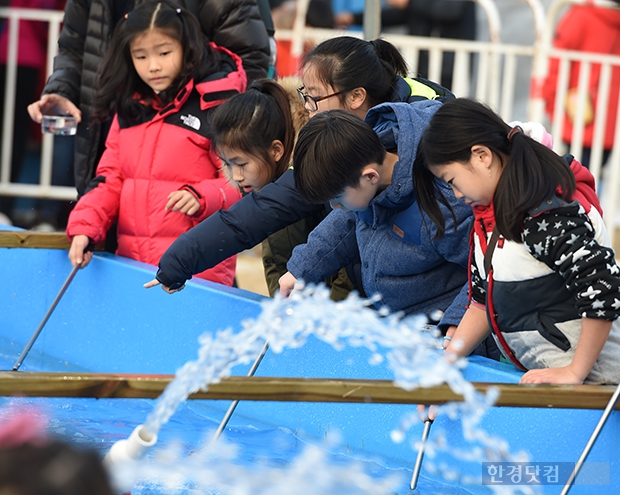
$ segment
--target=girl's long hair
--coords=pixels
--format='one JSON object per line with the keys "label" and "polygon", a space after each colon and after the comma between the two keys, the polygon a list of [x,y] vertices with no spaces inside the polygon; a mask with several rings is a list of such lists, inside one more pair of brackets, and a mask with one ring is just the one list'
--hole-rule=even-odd
{"label": "girl's long hair", "polygon": [[[406,77],[408,72],[406,63],[402,56],[395,46],[384,40],[378,39],[367,41],[348,36],[340,36],[321,42],[302,58],[302,68],[311,65],[315,70],[318,77],[322,82],[338,91],[348,91],[362,86],[366,90],[369,103],[373,106],[385,102],[391,101],[396,81],[398,76]],[[339,95],[340,100],[344,101],[345,95]]]}
{"label": "girl's long hair", "polygon": [[163,105],[168,104],[193,77],[197,82],[216,71],[219,64],[219,54],[211,49],[196,17],[187,10],[167,0],[156,2],[147,1],[119,20],[97,75],[98,85],[94,116],[95,120],[107,120],[116,112],[126,120],[137,121],[145,110],[145,104],[150,107],[154,98],[154,92],[139,76],[135,70],[130,51],[130,44],[134,38],[151,30],[156,29],[176,40],[181,44],[183,51],[182,71],[168,89],[159,93],[158,97]]}
{"label": "girl's long hair", "polygon": [[459,98],[445,102],[433,116],[421,139],[414,169],[414,185],[418,203],[422,211],[426,212],[438,227],[438,237],[445,233],[445,220],[437,202],[449,204],[438,188],[438,182],[428,168],[452,162],[466,163],[470,160],[472,146],[485,145],[499,158],[503,170],[494,195],[493,201],[497,230],[508,240],[522,242],[523,221],[528,211],[538,206],[558,193],[565,200],[570,201],[576,188],[575,178],[569,166],[559,155],[521,132],[511,133],[510,140],[508,135],[511,128],[496,113],[481,103],[465,98]]}
{"label": "girl's long hair", "polygon": [[260,157],[263,162],[271,166],[273,160],[269,153],[273,141],[278,140],[282,142],[284,149],[284,153],[271,172],[272,181],[283,175],[289,166],[295,140],[295,133],[288,94],[281,86],[272,80],[266,79],[260,79],[253,82],[245,92],[234,96],[215,109],[212,119],[213,141],[216,148],[223,146],[241,151],[253,156]]}

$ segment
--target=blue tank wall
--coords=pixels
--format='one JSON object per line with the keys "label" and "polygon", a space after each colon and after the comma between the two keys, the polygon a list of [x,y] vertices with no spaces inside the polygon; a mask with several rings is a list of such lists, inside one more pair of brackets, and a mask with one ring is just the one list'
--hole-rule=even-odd
{"label": "blue tank wall", "polygon": [[[82,371],[130,373],[173,373],[187,361],[196,359],[199,334],[229,328],[239,331],[241,320],[259,315],[262,296],[201,281],[192,282],[180,294],[168,295],[158,288],[144,289],[141,285],[153,278],[155,269],[147,265],[107,254],[97,253],[89,267],[79,271],[22,366],[21,371],[46,370],[63,372]],[[328,448],[364,459],[375,459],[383,466],[411,469],[417,452],[413,445],[420,438],[422,427],[420,423],[411,429],[405,442],[395,445],[389,435],[415,407],[402,405],[261,402],[241,401],[229,425],[266,425],[289,428],[302,440],[326,439],[332,432],[340,434],[341,440]],[[0,248],[0,343],[6,370],[10,368],[37,327],[71,270],[66,251],[54,250]],[[487,414],[480,425],[488,432],[508,440],[511,452],[526,451],[533,462],[576,462],[602,411],[543,409],[493,408]],[[347,348],[339,352],[313,337],[302,347],[275,354],[269,350],[256,376],[392,379],[394,374],[384,365],[369,365],[370,352],[363,348]],[[600,486],[574,486],[570,495],[591,493],[594,488],[599,495],[620,493],[620,466],[617,446],[620,435],[620,420],[616,411],[603,430],[588,460],[610,465],[611,484]],[[464,375],[472,381],[516,383],[521,375],[510,366],[476,359],[467,368]],[[468,447],[458,426],[441,414],[431,429],[431,439],[443,433],[453,450]],[[218,421],[229,403],[224,401],[192,401],[192,408]],[[458,478],[481,475],[481,463],[457,464],[447,457]],[[487,486],[465,486],[472,493],[492,493]],[[540,493],[559,493],[559,487],[547,486]],[[248,367],[237,366],[234,374],[245,375]],[[441,456],[428,462],[438,465],[444,462]],[[423,470],[423,475],[431,478],[435,476]]]}

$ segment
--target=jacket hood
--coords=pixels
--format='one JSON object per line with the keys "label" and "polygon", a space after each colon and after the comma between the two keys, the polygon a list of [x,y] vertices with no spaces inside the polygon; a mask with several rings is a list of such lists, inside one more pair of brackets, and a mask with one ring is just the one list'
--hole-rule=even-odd
{"label": "jacket hood", "polygon": [[205,110],[219,105],[229,98],[238,93],[245,92],[247,85],[247,76],[242,64],[242,59],[238,56],[227,49],[211,42],[210,45],[213,50],[221,54],[220,70],[208,76],[207,78],[196,85],[196,89],[201,96],[201,109]]}
{"label": "jacket hood", "polygon": [[297,92],[297,88],[304,86],[300,78],[296,76],[290,76],[288,77],[278,78],[276,82],[287,92],[289,99],[293,121],[293,126],[295,131],[295,135],[297,136],[302,127],[309,121],[309,115],[302,102]]}
{"label": "jacket hood", "polygon": [[422,134],[434,114],[443,103],[431,100],[426,100],[413,103],[386,103],[370,108],[364,120],[372,126],[386,150],[397,153],[399,158],[393,170],[391,185],[383,191],[371,202],[371,206],[377,204],[393,209],[400,210],[410,206],[414,200],[412,170],[418,147]]}
{"label": "jacket hood", "polygon": [[416,101],[433,100],[444,101],[455,98],[455,95],[448,89],[437,83],[421,77],[411,78],[403,78],[398,76],[395,82],[391,98],[391,102],[404,102],[411,103]]}
{"label": "jacket hood", "polygon": [[[218,71],[211,74],[198,83],[191,78],[170,103],[162,106],[158,96],[154,95],[152,108],[145,112],[142,117],[142,121],[153,119],[151,113],[158,112],[161,119],[175,112],[185,104],[194,88],[200,96],[200,110],[205,110],[216,107],[234,95],[246,91],[247,79],[241,58],[225,48],[209,43],[214,51],[220,52],[221,58]],[[123,121],[120,115],[118,120]],[[136,98],[140,97],[137,93]]]}
{"label": "jacket hood", "polygon": [[573,195],[573,199],[578,200],[588,213],[592,207],[597,209],[601,216],[603,216],[603,212],[595,188],[596,186],[594,177],[591,172],[578,161],[571,156],[570,167],[575,177],[577,186],[574,194]]}

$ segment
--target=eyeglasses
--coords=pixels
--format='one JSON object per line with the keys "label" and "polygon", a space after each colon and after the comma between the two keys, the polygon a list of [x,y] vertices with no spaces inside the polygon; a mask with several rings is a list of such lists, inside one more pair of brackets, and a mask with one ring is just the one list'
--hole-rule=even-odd
{"label": "eyeglasses", "polygon": [[302,91],[306,88],[303,86],[296,89],[302,101],[305,108],[312,112],[316,112],[318,109],[318,103],[331,97],[339,95],[346,91],[340,91],[326,96],[316,97],[311,96],[308,94]]}

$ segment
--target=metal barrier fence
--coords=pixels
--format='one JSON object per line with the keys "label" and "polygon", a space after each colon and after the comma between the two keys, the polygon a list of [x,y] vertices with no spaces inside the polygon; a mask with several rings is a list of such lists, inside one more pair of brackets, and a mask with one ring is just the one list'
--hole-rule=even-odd
{"label": "metal barrier fence", "polygon": [[[586,4],[618,9],[617,3],[601,0],[555,0],[546,13],[538,0],[522,0],[531,10],[534,41],[530,46],[506,43],[501,41],[502,23],[496,2],[492,0],[476,0],[488,21],[489,41],[465,41],[391,34],[387,33],[381,35],[403,53],[412,73],[417,72],[420,51],[427,50],[429,55],[428,78],[440,81],[444,52],[454,52],[453,75],[453,91],[456,95],[473,97],[489,104],[507,121],[515,120],[515,100],[518,67],[525,63],[531,73],[531,89],[527,109],[527,120],[546,123],[554,137],[556,151],[565,152],[562,141],[563,105],[568,89],[568,74],[571,63],[580,62],[582,70],[577,90],[578,102],[570,151],[579,158],[583,147],[585,104],[590,69],[595,63],[602,66],[598,87],[600,97],[595,112],[595,127],[590,168],[598,182],[605,181],[602,198],[606,221],[611,228],[614,223],[620,223],[620,210],[616,200],[620,186],[620,125],[616,129],[614,144],[608,164],[603,170],[603,141],[607,112],[619,112],[616,108],[608,108],[608,96],[613,68],[620,68],[620,57],[616,56],[559,50],[552,47],[554,29],[563,8],[570,4]],[[0,195],[63,199],[76,199],[74,188],[51,185],[52,153],[52,136],[44,135],[41,156],[41,168],[39,185],[10,183],[13,101],[16,77],[18,28],[20,19],[49,21],[47,72],[50,72],[63,13],[54,11],[0,8],[0,17],[9,19],[10,39],[4,99],[2,150],[0,156]],[[292,30],[277,30],[276,39],[290,42],[292,57],[299,57],[304,49],[325,39],[344,34],[362,37],[362,33],[306,28],[304,20],[309,0],[297,0],[298,6],[297,16]],[[546,115],[541,90],[547,73],[549,57],[560,58],[560,73],[556,95],[556,111],[551,123]]]}
{"label": "metal barrier fence", "polygon": [[[532,75],[532,91],[530,99],[530,120],[544,122],[544,101],[542,95],[542,85],[547,74],[550,59],[557,58],[559,62],[558,80],[555,90],[555,110],[550,127],[550,131],[554,137],[556,151],[561,153],[568,151],[578,158],[582,156],[584,132],[586,125],[586,105],[591,72],[595,66],[600,65],[600,74],[596,92],[598,96],[596,108],[593,109],[594,129],[591,150],[590,170],[597,180],[597,187],[608,227],[620,225],[620,203],[617,198],[620,187],[620,126],[618,122],[620,115],[620,108],[609,108],[609,96],[611,91],[620,91],[620,87],[612,88],[612,72],[620,70],[620,56],[615,56],[554,49],[552,43],[554,28],[563,8],[569,5],[594,5],[610,9],[619,9],[618,4],[610,1],[590,0],[555,0],[548,9],[542,37],[536,49]],[[565,102],[569,90],[575,91],[577,95],[570,149],[567,150],[561,139],[563,133]],[[613,146],[607,164],[603,164],[603,141],[607,128],[607,115],[612,112],[616,114]],[[569,88],[569,73],[571,64],[580,63],[578,85],[574,88]]]}
{"label": "metal barrier fence", "polygon": [[1,138],[0,167],[0,195],[8,196],[48,198],[52,199],[75,200],[77,195],[73,187],[51,186],[52,168],[53,136],[43,134],[41,156],[41,165],[38,184],[10,183],[13,134],[13,118],[14,112],[26,112],[26,109],[15,109],[14,105],[17,88],[17,65],[19,26],[19,20],[42,21],[48,23],[46,75],[50,75],[53,64],[53,59],[57,50],[57,42],[64,13],[59,11],[28,9],[0,8],[0,19],[7,19],[9,32],[9,38],[7,60],[5,77],[4,110],[2,117],[3,121],[3,132]]}

